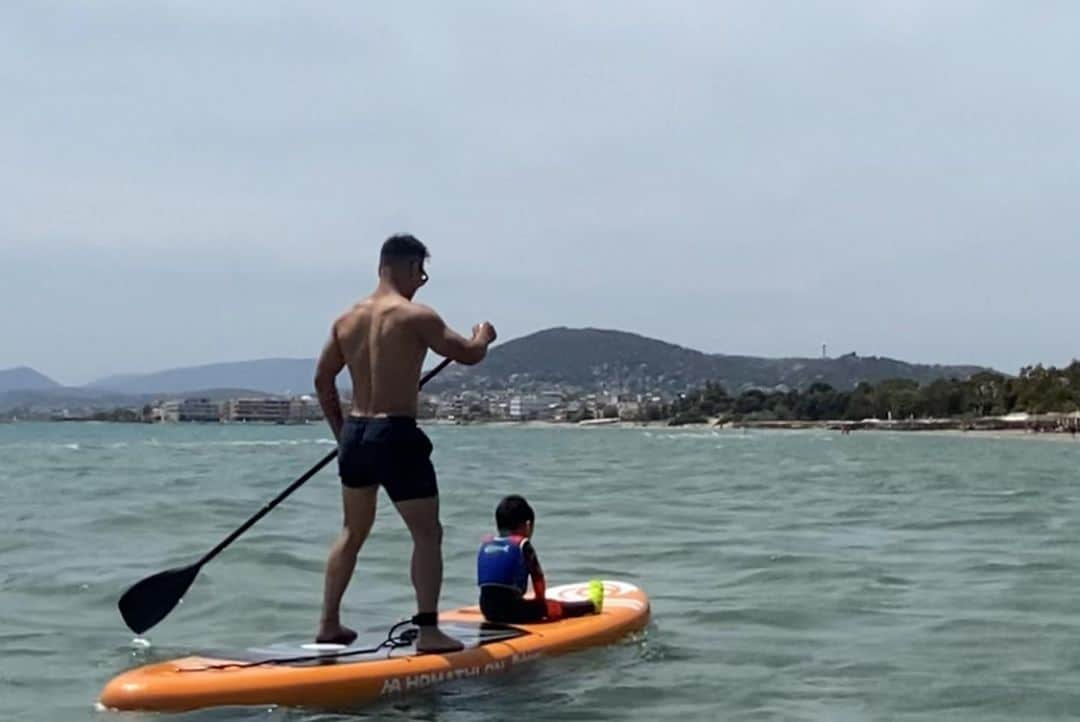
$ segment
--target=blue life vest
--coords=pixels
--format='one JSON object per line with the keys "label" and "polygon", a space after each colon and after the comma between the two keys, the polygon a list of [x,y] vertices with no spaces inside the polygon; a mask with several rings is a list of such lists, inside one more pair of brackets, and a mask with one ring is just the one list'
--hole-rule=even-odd
{"label": "blue life vest", "polygon": [[520,536],[510,536],[506,537],[486,537],[478,552],[477,563],[477,577],[479,586],[493,585],[514,588],[524,594],[527,589],[529,571],[522,547],[528,538]]}

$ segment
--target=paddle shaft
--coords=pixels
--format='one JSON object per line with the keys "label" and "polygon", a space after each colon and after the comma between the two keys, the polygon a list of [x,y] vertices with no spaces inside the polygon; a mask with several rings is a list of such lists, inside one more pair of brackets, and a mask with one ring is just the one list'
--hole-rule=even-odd
{"label": "paddle shaft", "polygon": [[[336,447],[300,477],[293,481],[289,486],[267,503],[255,514],[205,555],[195,564],[195,568],[199,568],[210,561],[262,518],[332,461],[338,454]],[[452,362],[450,358],[445,358],[433,369],[423,376],[419,384],[420,389]]]}

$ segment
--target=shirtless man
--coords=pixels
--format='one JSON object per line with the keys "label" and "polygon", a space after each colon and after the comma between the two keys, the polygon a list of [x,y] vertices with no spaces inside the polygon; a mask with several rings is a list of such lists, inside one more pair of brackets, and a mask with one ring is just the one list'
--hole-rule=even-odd
{"label": "shirtless man", "polygon": [[[419,611],[414,620],[420,628],[417,650],[425,653],[461,650],[462,644],[437,628],[437,606],[443,574],[438,492],[435,472],[430,459],[431,443],[416,423],[419,378],[427,349],[467,366],[481,362],[497,333],[488,321],[475,326],[470,340],[450,330],[436,312],[411,300],[428,279],[423,265],[428,256],[427,247],[411,235],[394,235],[385,242],[380,254],[379,281],[374,292],[337,318],[317,364],[315,384],[322,409],[339,445],[339,471],[342,483],[345,527],[328,555],[322,614],[316,641],[350,644],[358,634],[340,623],[340,602],[354,569],[357,556],[374,522],[378,487],[383,485],[414,539],[410,572]],[[334,378],[347,365],[352,381],[352,411],[346,420],[343,416]]]}

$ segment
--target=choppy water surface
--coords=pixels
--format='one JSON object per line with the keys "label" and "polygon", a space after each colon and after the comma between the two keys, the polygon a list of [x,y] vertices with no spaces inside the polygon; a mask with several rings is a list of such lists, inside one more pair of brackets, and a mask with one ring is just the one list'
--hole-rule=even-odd
{"label": "choppy water surface", "polygon": [[[1080,501],[1077,490],[1080,442],[873,433],[838,434],[604,428],[432,427],[442,488],[447,560],[444,606],[472,603],[475,547],[501,494],[523,492],[539,511],[536,542],[551,584],[600,576],[634,581],[652,595],[654,620],[644,641],[548,661],[497,679],[469,680],[347,714],[263,708],[196,712],[172,717],[187,720],[503,719],[958,720],[1074,718],[1080,714]],[[150,719],[94,710],[95,694],[112,675],[143,660],[167,658],[203,648],[304,639],[313,632],[319,608],[324,557],[341,521],[335,474],[323,472],[204,570],[181,607],[151,633],[152,649],[135,651],[114,607],[121,590],[145,574],[193,561],[330,449],[323,427],[60,424],[0,425],[0,718],[21,720]],[[346,620],[375,635],[414,610],[407,569],[409,537],[383,496],[383,507],[345,602]]]}

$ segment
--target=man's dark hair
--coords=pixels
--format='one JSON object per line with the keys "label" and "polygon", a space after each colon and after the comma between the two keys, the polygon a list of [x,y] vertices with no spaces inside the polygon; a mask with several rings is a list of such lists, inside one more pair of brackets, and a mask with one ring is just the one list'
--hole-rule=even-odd
{"label": "man's dark hair", "polygon": [[498,505],[495,512],[496,525],[499,532],[510,532],[522,526],[527,522],[534,522],[535,516],[532,508],[524,498],[518,495],[511,495],[504,498]]}
{"label": "man's dark hair", "polygon": [[411,234],[397,234],[391,236],[384,242],[380,254],[380,266],[396,264],[405,261],[415,260],[421,262],[427,259],[430,255],[425,245]]}

